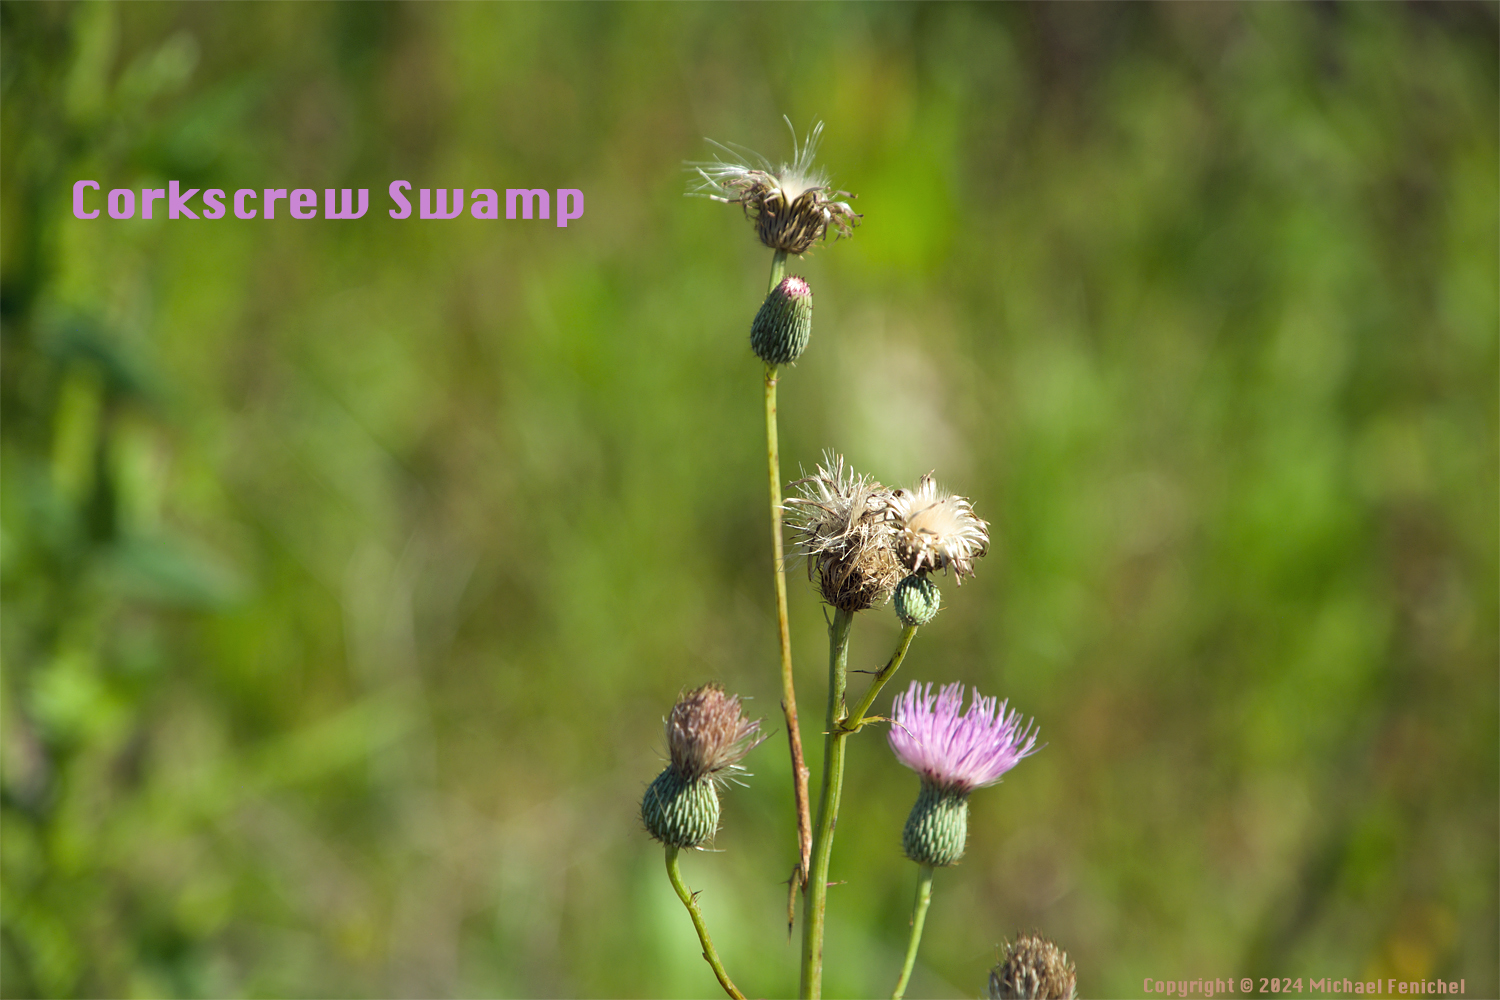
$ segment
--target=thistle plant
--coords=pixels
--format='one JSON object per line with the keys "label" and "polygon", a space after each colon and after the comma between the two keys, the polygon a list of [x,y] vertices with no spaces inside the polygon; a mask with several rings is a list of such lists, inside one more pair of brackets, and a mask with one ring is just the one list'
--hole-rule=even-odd
{"label": "thistle plant", "polygon": [[789,882],[788,931],[792,925],[796,892],[806,886],[811,850],[811,824],[808,785],[809,772],[801,744],[792,660],[785,575],[777,402],[778,372],[782,366],[795,363],[809,344],[812,318],[812,292],[804,278],[785,275],[787,255],[805,255],[833,229],[836,238],[850,236],[860,217],[845,200],[853,196],[832,186],[827,174],[814,163],[824,124],[817,123],[799,146],[796,131],[787,117],[786,124],[792,132],[793,156],[791,162],[773,166],[767,158],[742,147],[713,142],[723,155],[692,166],[699,180],[689,193],[741,207],[763,245],[773,252],[767,296],[752,323],[751,348],[763,364],[763,392],[772,547],[773,584],[776,600],[783,708],[791,758],[799,853]]}
{"label": "thistle plant", "polygon": [[1007,710],[1008,704],[973,692],[969,710],[960,714],[964,694],[960,683],[943,686],[935,697],[930,686],[913,681],[907,692],[896,699],[888,742],[898,761],[920,774],[921,788],[903,832],[903,852],[920,867],[907,955],[893,997],[899,1000],[909,980],[922,933],[935,868],[952,866],[962,858],[967,842],[968,797],[975,789],[996,783],[1021,760],[1035,752],[1036,736],[1033,725],[1022,726],[1020,713]]}
{"label": "thistle plant", "polygon": [[[903,664],[918,629],[934,621],[943,603],[934,575],[943,573],[961,584],[989,549],[989,529],[967,498],[941,490],[930,472],[911,488],[891,488],[854,471],[837,452],[827,451],[813,473],[788,484],[792,495],[783,503],[776,402],[779,371],[801,359],[812,339],[813,293],[805,277],[786,274],[786,257],[804,255],[820,242],[850,236],[860,217],[814,161],[823,126],[819,122],[800,145],[793,129],[793,160],[777,165],[741,147],[714,143],[724,156],[691,166],[698,179],[690,193],[740,207],[772,257],[767,293],[750,324],[750,347],[763,366],[767,461],[782,696],[792,767],[799,854],[788,883],[788,932],[794,928],[797,893],[802,893],[801,997],[821,997],[830,865],[842,793],[848,739],[872,723],[891,722],[889,742],[900,761],[922,774],[921,792],[906,825],[902,847],[920,871],[910,939],[895,996],[900,998],[910,978],[931,893],[933,870],[957,863],[967,844],[967,799],[972,790],[992,783],[1035,749],[1035,733],[1016,714],[975,692],[970,709],[961,715],[961,686],[943,687],[936,696],[916,683],[896,700],[891,720],[871,714],[880,692]],[[713,685],[683,694],[667,722],[672,763],[648,788],[641,808],[645,827],[666,849],[669,878],[692,917],[707,959],[727,994],[741,996],[718,960],[692,893],[684,887],[676,864],[679,851],[711,843],[719,822],[717,783],[735,772],[745,753],[761,740],[759,725],[742,719],[737,700]],[[823,766],[814,820],[799,729],[788,623],[783,517],[831,615]],[[891,602],[902,629],[894,651],[851,708],[848,687],[849,641],[856,615]]]}
{"label": "thistle plant", "polygon": [[645,791],[640,814],[649,834],[665,846],[666,866],[670,882],[689,913],[702,944],[704,957],[729,996],[742,999],[743,994],[734,986],[717,955],[694,894],[687,889],[680,874],[678,856],[682,848],[700,848],[712,840],[718,828],[720,810],[716,786],[745,773],[739,762],[766,737],[760,733],[760,722],[743,719],[738,697],[726,695],[720,686],[711,684],[681,694],[664,723],[671,762]]}

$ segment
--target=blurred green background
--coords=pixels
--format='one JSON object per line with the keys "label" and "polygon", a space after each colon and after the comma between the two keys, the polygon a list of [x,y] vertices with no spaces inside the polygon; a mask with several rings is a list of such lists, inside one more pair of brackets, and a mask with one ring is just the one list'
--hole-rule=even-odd
{"label": "blurred green background", "polygon": [[[1497,995],[1497,751],[1497,4],[1026,5],[22,4],[0,6],[3,89],[3,925],[0,984],[6,996],[708,996],[715,987],[636,810],[664,750],[660,721],[680,688],[718,678],[779,733],[751,756],[751,786],[727,793],[719,850],[683,862],[731,972],[752,995],[794,995],[797,945],[786,941],[784,885],[794,854],[769,575],[759,368],[746,342],[770,262],[737,209],[685,197],[684,161],[711,157],[705,136],[789,156],[786,126],[828,122],[821,160],[866,216],[856,236],[794,263],[818,296],[812,348],[781,385],[786,478],[833,446],[859,470],[899,485],[933,469],[993,524],[994,550],[916,643],[897,682],[965,680],[1035,716],[1048,747],[974,800],[967,860],[939,877],[912,996],[976,995],[1003,939],[1036,926],[1072,953],[1083,995],[1139,996],[1143,976],[1464,977],[1469,996]],[[915,870],[898,845],[918,785],[873,732],[854,741],[834,863],[827,987],[831,997],[888,993],[904,947]],[[69,189],[81,177],[112,187],[369,187],[372,211],[361,222],[73,220]],[[385,186],[398,177],[421,187],[581,187],[587,215],[565,230],[550,223],[388,220]],[[796,566],[790,579],[804,731],[817,770],[826,652],[822,608]],[[852,667],[878,667],[898,632],[882,609],[856,622]]]}

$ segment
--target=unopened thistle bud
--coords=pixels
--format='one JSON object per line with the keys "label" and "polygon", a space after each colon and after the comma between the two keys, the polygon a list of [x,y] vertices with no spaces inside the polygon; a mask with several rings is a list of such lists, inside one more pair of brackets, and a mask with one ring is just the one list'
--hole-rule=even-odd
{"label": "unopened thistle bud", "polygon": [[720,686],[712,684],[682,694],[666,720],[666,736],[672,763],[649,785],[641,805],[642,820],[652,837],[671,847],[699,847],[711,840],[717,829],[720,811],[716,785],[744,772],[738,762],[766,737],[760,734],[760,722],[743,719],[738,697],[726,695]]}
{"label": "unopened thistle bud", "polygon": [[804,278],[788,275],[768,295],[753,320],[751,331],[751,345],[755,354],[767,364],[780,365],[794,363],[806,349],[810,338],[813,300],[810,288]]}
{"label": "unopened thistle bud", "polygon": [[903,833],[903,847],[907,856],[919,864],[942,868],[956,863],[964,853],[967,830],[967,798],[973,790],[993,784],[1035,749],[1035,736],[1030,727],[1022,727],[1019,714],[975,691],[968,711],[960,714],[964,694],[960,683],[946,685],[934,697],[930,687],[913,682],[906,694],[896,697],[888,742],[900,762],[921,775],[921,789]]}
{"label": "unopened thistle bud", "polygon": [[1066,953],[1036,932],[1019,936],[1015,942],[1006,946],[1006,956],[990,973],[988,995],[991,1000],[1076,1000],[1076,969]]}
{"label": "unopened thistle bud", "polygon": [[934,618],[940,607],[941,593],[937,586],[923,575],[913,574],[903,579],[894,592],[894,603],[897,616],[905,626],[914,627],[927,624]]}

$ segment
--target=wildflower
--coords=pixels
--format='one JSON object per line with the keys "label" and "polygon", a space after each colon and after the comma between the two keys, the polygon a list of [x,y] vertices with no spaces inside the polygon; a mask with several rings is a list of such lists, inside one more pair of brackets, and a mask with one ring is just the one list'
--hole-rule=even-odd
{"label": "wildflower", "polygon": [[666,720],[666,738],[672,762],[649,786],[642,802],[642,818],[651,836],[671,847],[698,847],[710,840],[718,828],[719,804],[716,785],[744,772],[739,763],[747,753],[767,737],[759,733],[761,722],[743,719],[738,697],[726,695],[720,686],[712,684],[681,694]]}
{"label": "wildflower", "polygon": [[1035,752],[1036,736],[1030,724],[1023,728],[1019,714],[974,690],[969,710],[961,715],[962,684],[945,685],[934,698],[930,685],[913,683],[906,693],[895,698],[894,723],[887,737],[899,762],[919,773],[922,787],[902,835],[905,854],[918,864],[941,867],[955,864],[964,852],[967,830],[968,795],[975,789],[994,784],[1022,759]]}
{"label": "wildflower", "polygon": [[692,193],[725,203],[741,205],[747,217],[755,223],[758,236],[767,248],[797,255],[805,253],[833,227],[838,237],[848,237],[861,217],[843,198],[853,197],[847,192],[833,188],[825,171],[814,167],[813,162],[824,124],[817,123],[799,149],[790,120],[786,120],[793,133],[794,156],[792,162],[775,168],[763,156],[742,148],[713,143],[735,158],[729,161],[717,158],[711,163],[691,164],[701,179]]}
{"label": "wildflower", "polygon": [[798,276],[787,276],[770,292],[753,320],[751,331],[751,345],[754,352],[763,362],[774,365],[794,363],[806,349],[810,338],[812,315],[812,293],[805,279]]}
{"label": "wildflower", "polygon": [[817,568],[822,595],[829,604],[849,613],[864,610],[886,601],[905,574],[895,555],[890,510],[891,492],[877,481],[845,469],[843,457],[825,452],[824,464],[817,467],[815,474],[796,481],[801,495],[787,501],[788,521],[798,533],[798,547],[807,558],[809,575]]}
{"label": "wildflower", "polygon": [[974,514],[971,503],[967,498],[949,494],[939,488],[930,474],[924,476],[914,490],[895,489],[890,507],[896,519],[896,554],[912,574],[951,567],[960,585],[964,575],[973,575],[972,561],[986,554],[989,542],[988,524]]}
{"label": "wildflower", "polygon": [[1019,936],[1015,942],[1006,946],[1006,958],[990,972],[988,995],[991,1000],[1076,1000],[1076,969],[1066,953],[1036,932]]}

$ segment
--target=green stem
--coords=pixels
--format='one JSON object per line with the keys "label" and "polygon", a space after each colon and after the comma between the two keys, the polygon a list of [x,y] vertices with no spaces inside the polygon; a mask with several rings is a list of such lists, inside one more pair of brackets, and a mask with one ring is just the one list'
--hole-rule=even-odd
{"label": "green stem", "polygon": [[892,1000],[901,1000],[909,982],[923,930],[926,915],[931,899],[931,887],[934,869],[930,866],[922,865],[919,869],[919,877],[914,905],[910,938],[902,970],[892,996]]}
{"label": "green stem", "polygon": [[843,780],[846,733],[842,728],[846,712],[845,697],[849,637],[854,613],[836,609],[830,629],[830,668],[823,776],[804,910],[804,934],[802,959],[801,996],[806,1000],[820,997],[829,866]]}
{"label": "green stem", "polygon": [[[808,784],[809,776],[800,736],[791,652],[787,591],[785,578],[776,394],[778,366],[766,364],[764,375],[764,394],[769,488],[773,551],[773,572],[776,601],[782,690],[782,706],[787,729],[793,776],[799,855],[789,889],[788,926],[790,934],[796,890],[805,887],[811,852],[811,820]],[[786,252],[778,250],[773,257],[769,287],[772,291],[781,281],[785,271]]]}
{"label": "green stem", "polygon": [[673,888],[689,912],[703,948],[703,956],[713,970],[720,984],[729,996],[738,1000],[745,1000],[743,993],[732,983],[715,950],[694,895],[685,885],[681,876],[678,863],[679,847],[667,846],[665,855],[667,872]]}
{"label": "green stem", "polygon": [[784,278],[787,253],[784,251],[778,250],[774,252],[767,295],[774,290]]}
{"label": "green stem", "polygon": [[878,674],[859,704],[843,723],[842,728],[851,733],[859,730],[867,713],[883,687],[899,668],[917,630],[917,626],[905,626],[896,649],[891,658]]}

